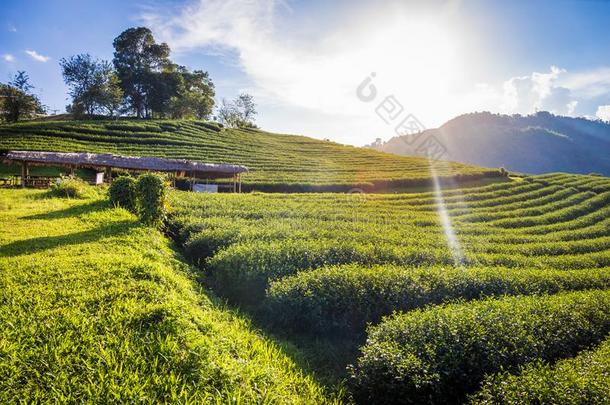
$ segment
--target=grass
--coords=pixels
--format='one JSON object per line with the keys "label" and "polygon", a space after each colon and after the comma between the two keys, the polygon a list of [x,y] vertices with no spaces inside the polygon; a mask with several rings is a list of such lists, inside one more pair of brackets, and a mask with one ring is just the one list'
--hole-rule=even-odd
{"label": "grass", "polygon": [[[430,184],[430,167],[427,159],[404,157],[313,139],[308,137],[273,134],[257,130],[222,129],[214,124],[196,121],[144,121],[125,120],[119,121],[39,121],[0,126],[0,150],[39,150],[72,152],[113,153],[126,155],[180,158],[215,163],[221,162],[247,165],[252,171],[244,177],[245,190],[278,191],[347,191],[356,187],[368,190],[401,189],[407,187],[422,187]],[[447,163],[436,169],[446,183],[484,181],[488,178],[498,178],[498,169],[488,169],[457,163]]]}
{"label": "grass", "polygon": [[0,402],[60,402],[291,403],[317,403],[334,401],[312,377],[304,374],[289,356],[290,349],[265,337],[243,317],[219,305],[197,286],[190,268],[178,260],[163,235],[138,223],[133,215],[98,198],[82,199],[49,198],[45,192],[30,190],[0,190]]}

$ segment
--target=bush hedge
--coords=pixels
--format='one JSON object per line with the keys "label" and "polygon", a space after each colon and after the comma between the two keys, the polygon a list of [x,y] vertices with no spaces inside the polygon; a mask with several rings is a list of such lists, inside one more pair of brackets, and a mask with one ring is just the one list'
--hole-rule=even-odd
{"label": "bush hedge", "polygon": [[610,403],[610,336],[600,346],[593,350],[588,350],[571,359],[564,359],[553,365],[547,363],[537,362],[524,367],[518,375],[513,375],[509,373],[500,373],[488,378],[483,385],[483,389],[476,395],[471,398],[471,403],[482,404],[505,404],[509,405],[526,404],[605,404]]}
{"label": "bush hedge", "polygon": [[59,197],[78,198],[89,198],[97,195],[96,191],[88,183],[81,179],[76,177],[63,177],[56,182],[52,184],[50,190],[51,195]]}
{"label": "bush hedge", "polygon": [[114,206],[118,206],[126,209],[129,211],[136,213],[137,211],[137,192],[136,181],[134,178],[126,176],[122,176],[115,179],[112,183],[109,189],[109,193],[110,199]]}
{"label": "bush hedge", "polygon": [[593,290],[589,291],[565,293],[549,296],[511,297],[495,300],[491,299],[443,306],[396,315],[369,330],[368,339],[356,366],[350,367],[350,380],[355,399],[361,403],[433,403],[462,402],[467,395],[478,388],[485,375],[502,371],[516,371],[518,367],[535,360],[550,361],[576,354],[580,350],[601,341],[610,331],[610,291]]}
{"label": "bush hedge", "polygon": [[363,333],[367,323],[377,323],[382,317],[396,311],[405,311],[431,304],[437,304],[457,299],[471,300],[489,296],[547,293],[555,293],[566,290],[579,290],[597,288],[610,288],[610,273],[606,269],[578,270],[507,269],[497,268],[408,268],[389,265],[366,267],[358,265],[345,265],[302,272],[270,283],[265,299],[265,313],[271,323],[283,330],[329,335]]}
{"label": "bush hedge", "polygon": [[426,263],[450,264],[453,259],[447,250],[431,250],[423,251],[417,247],[407,248],[386,244],[373,245],[341,240],[283,240],[275,241],[236,243],[220,251],[207,260],[207,266],[217,285],[219,291],[232,301],[244,304],[251,304],[261,302],[270,281],[294,274],[301,270],[312,269],[331,265],[352,263],[369,264],[394,263],[408,265],[416,265]]}
{"label": "bush hedge", "polygon": [[166,203],[167,187],[164,178],[156,174],[145,174],[138,177],[136,184],[138,199],[138,213],[141,221],[148,225],[158,226],[162,224],[166,211]]}

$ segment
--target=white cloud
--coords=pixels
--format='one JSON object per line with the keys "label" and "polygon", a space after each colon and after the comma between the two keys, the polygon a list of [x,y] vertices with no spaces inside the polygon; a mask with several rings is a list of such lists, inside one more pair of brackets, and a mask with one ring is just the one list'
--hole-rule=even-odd
{"label": "white cloud", "polygon": [[40,54],[34,50],[25,50],[25,53],[35,60],[41,62],[46,62],[51,59],[50,58],[49,56],[45,56]]}
{"label": "white cloud", "polygon": [[3,56],[2,54],[2,59],[7,62],[13,62],[15,61],[15,57],[11,54],[4,54]]}
{"label": "white cloud", "polygon": [[609,121],[610,123],[610,105],[599,105],[596,112],[596,117],[604,121]]}
{"label": "white cloud", "polygon": [[427,20],[411,14],[402,2],[370,5],[364,8],[355,7],[341,15],[341,24],[331,24],[318,32],[306,35],[290,34],[306,28],[293,26],[298,24],[285,2],[270,0],[254,0],[246,2],[234,0],[200,0],[173,16],[156,10],[142,16],[146,25],[152,27],[159,38],[169,43],[172,49],[179,52],[201,50],[236,54],[240,66],[253,83],[251,90],[259,100],[296,106],[330,114],[358,115],[371,113],[371,105],[360,102],[355,95],[356,88],[369,73],[377,72],[376,83],[385,94],[395,93],[407,109],[418,104],[422,111],[437,111],[446,105],[438,102],[444,91],[461,73],[455,66],[458,59],[454,42],[457,38],[443,23],[442,16],[435,20]]}
{"label": "white cloud", "polygon": [[561,85],[569,88],[578,96],[587,98],[591,98],[604,95],[610,93],[610,67],[603,67],[601,68],[579,72],[575,72],[565,76],[561,80]]}
{"label": "white cloud", "polygon": [[533,72],[531,75],[514,77],[504,82],[503,87],[503,100],[501,106],[502,111],[508,113],[515,113],[528,114],[540,110],[544,110],[563,115],[573,115],[578,104],[569,88],[561,86],[557,84],[561,76],[567,74],[566,70],[551,65],[549,73]]}
{"label": "white cloud", "polygon": [[[142,16],[144,24],[154,29],[157,38],[167,42],[175,53],[205,52],[237,64],[247,78],[245,83],[222,86],[252,93],[259,103],[260,121],[265,129],[315,135],[349,143],[364,144],[377,136],[388,137],[393,136],[393,128],[385,124],[374,112],[380,98],[393,94],[408,113],[414,113],[427,127],[434,127],[461,113],[485,110],[497,112],[529,114],[541,109],[565,115],[594,113],[595,109],[582,101],[610,91],[610,68],[587,72],[570,72],[552,65],[548,71],[537,72],[504,80],[496,78],[487,83],[477,83],[469,74],[486,60],[478,48],[470,48],[468,25],[454,12],[457,1],[442,2],[442,12],[418,14],[423,6],[410,2],[391,0],[377,3],[351,2],[331,17],[298,15],[283,0],[192,0],[189,6],[177,10],[152,8]],[[355,95],[356,88],[370,72],[376,72],[375,83],[380,95],[374,103],[362,103]]]}

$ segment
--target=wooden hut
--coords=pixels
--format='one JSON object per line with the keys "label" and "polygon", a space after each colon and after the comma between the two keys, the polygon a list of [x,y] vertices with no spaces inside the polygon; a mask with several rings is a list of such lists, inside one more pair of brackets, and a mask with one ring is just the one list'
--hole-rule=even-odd
{"label": "wooden hut", "polygon": [[106,181],[111,182],[112,169],[121,169],[131,171],[144,172],[148,171],[172,173],[176,177],[183,177],[194,179],[191,186],[199,179],[211,180],[222,179],[233,179],[229,186],[235,192],[241,192],[241,174],[249,171],[245,166],[220,163],[205,163],[180,159],[170,159],[154,157],[144,157],[122,156],[111,154],[104,154],[65,152],[19,151],[9,151],[0,158],[5,162],[21,164],[21,186],[36,185],[37,178],[29,175],[29,166],[56,166],[68,168],[73,173],[76,169],[83,168],[95,169],[106,174]]}

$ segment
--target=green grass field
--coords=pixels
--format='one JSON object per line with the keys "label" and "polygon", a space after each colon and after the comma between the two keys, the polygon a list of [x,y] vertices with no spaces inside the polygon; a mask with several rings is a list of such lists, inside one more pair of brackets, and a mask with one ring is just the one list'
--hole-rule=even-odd
{"label": "green grass field", "polygon": [[311,377],[304,374],[291,358],[291,350],[268,339],[243,317],[220,305],[195,282],[191,269],[178,260],[165,237],[156,230],[140,225],[134,216],[121,209],[113,209],[101,198],[78,200],[51,198],[44,191],[0,189],[0,403],[166,403],[317,403],[333,401]]}
{"label": "green grass field", "polygon": [[[35,150],[69,152],[111,153],[138,156],[151,156],[187,159],[213,163],[229,163],[247,165],[252,171],[243,177],[246,190],[277,191],[299,191],[320,190],[347,191],[352,188],[374,189],[378,190],[427,185],[430,179],[430,168],[427,159],[404,157],[312,139],[307,137],[273,134],[257,130],[221,129],[217,124],[194,121],[122,121],[51,121],[29,122],[0,126],[0,150]],[[488,169],[457,163],[439,165],[437,174],[447,182],[451,180],[460,182],[498,177],[498,168]]]}
{"label": "green grass field", "polygon": [[[580,372],[583,363],[569,358],[597,347],[610,331],[610,178],[555,174],[478,187],[431,192],[390,195],[374,194],[283,194],[201,195],[179,192],[172,193],[173,210],[168,230],[182,247],[186,256],[203,270],[205,283],[226,299],[253,315],[261,326],[292,341],[312,356],[321,368],[337,370],[337,379],[346,379],[358,403],[438,403],[477,400],[498,403],[518,387],[521,378],[529,383],[529,398],[545,397],[534,383],[537,373]],[[578,378],[563,377],[564,390],[551,393],[558,403],[573,397],[570,391],[590,381],[603,389],[607,384],[591,373],[581,372]],[[601,348],[596,357],[600,370],[607,369],[610,359]],[[590,403],[603,402],[602,389],[587,390]],[[360,356],[345,348],[360,345]],[[503,387],[499,378],[506,377],[512,387]],[[488,377],[484,392],[475,396]],[[350,362],[349,372],[340,371]]]}

